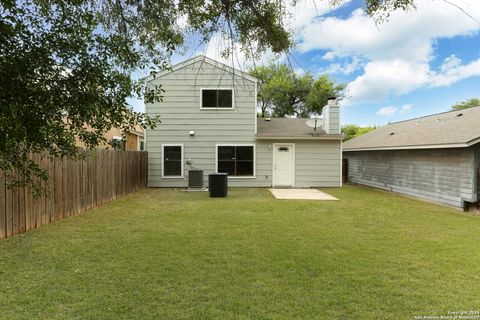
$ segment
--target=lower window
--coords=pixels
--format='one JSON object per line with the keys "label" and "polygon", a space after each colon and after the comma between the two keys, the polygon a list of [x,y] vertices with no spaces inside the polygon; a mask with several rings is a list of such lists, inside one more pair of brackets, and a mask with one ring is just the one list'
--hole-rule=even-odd
{"label": "lower window", "polygon": [[163,164],[163,177],[183,177],[183,145],[164,145],[162,154]]}
{"label": "lower window", "polygon": [[232,145],[230,146],[217,146],[217,172],[222,173],[226,173],[230,176],[245,177],[254,177],[254,146],[238,146]]}

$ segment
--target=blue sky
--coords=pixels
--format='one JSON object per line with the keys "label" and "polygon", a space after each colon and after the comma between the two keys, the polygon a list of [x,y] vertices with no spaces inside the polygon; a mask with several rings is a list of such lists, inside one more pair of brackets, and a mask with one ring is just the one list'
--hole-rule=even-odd
{"label": "blue sky", "polygon": [[[378,125],[445,111],[454,103],[473,97],[480,97],[480,21],[480,0],[448,0],[470,14],[473,19],[454,6],[442,0],[417,0],[417,9],[407,12],[399,11],[392,14],[388,21],[376,26],[372,18],[367,16],[362,9],[363,0],[344,0],[338,7],[331,7],[328,0],[300,0],[298,5],[289,9],[291,14],[286,18],[295,34],[296,46],[291,53],[291,66],[300,72],[308,71],[315,75],[326,73],[338,82],[347,83],[347,99],[342,102],[342,124]],[[213,37],[208,45],[198,48],[194,40],[188,40],[186,53],[174,57],[172,62],[177,62],[200,53],[222,61],[219,53],[224,44],[220,37]],[[236,55],[237,67],[244,68],[251,64],[238,49]],[[271,59],[285,61],[285,57],[279,57],[266,53],[256,64],[265,63]],[[136,110],[143,110],[142,104],[137,101],[134,105]]]}

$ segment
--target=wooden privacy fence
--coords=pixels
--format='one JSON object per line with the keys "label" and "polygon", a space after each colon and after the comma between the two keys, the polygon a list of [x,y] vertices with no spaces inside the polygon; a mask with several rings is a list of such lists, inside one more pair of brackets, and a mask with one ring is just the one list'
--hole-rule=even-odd
{"label": "wooden privacy fence", "polygon": [[348,159],[342,159],[342,181],[343,183],[347,183],[348,181]]}
{"label": "wooden privacy fence", "polygon": [[49,194],[35,199],[28,189],[7,190],[3,173],[0,170],[0,239],[24,232],[61,219],[78,214],[83,211],[120,197],[147,186],[147,152],[135,151],[118,151],[98,149],[92,152],[95,155],[84,160],[70,160],[66,158],[57,158],[50,160],[46,154],[34,154],[33,158],[40,166],[48,171],[50,177],[48,183]]}

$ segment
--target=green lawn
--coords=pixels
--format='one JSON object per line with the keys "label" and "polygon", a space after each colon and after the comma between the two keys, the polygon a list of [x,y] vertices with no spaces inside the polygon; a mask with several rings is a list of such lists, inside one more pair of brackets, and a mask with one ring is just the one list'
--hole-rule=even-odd
{"label": "green lawn", "polygon": [[156,189],[145,190],[85,213],[19,236],[0,241],[0,319],[412,319],[416,316],[447,315],[449,311],[480,311],[480,218],[443,207],[375,190],[349,186],[327,191],[341,200],[336,202],[274,200],[266,189],[231,189],[227,199],[210,199],[206,193]]}

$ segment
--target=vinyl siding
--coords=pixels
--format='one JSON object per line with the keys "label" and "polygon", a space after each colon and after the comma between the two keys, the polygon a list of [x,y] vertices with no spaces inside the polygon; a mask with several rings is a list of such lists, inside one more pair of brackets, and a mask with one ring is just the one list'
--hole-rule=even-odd
{"label": "vinyl siding", "polygon": [[[303,188],[310,187],[341,187],[340,157],[340,141],[324,141],[320,142],[298,141],[284,141],[280,143],[295,143],[295,187]],[[184,144],[184,160],[191,159],[192,166],[184,164],[184,178],[174,178],[162,179],[161,174],[161,148],[158,149],[160,152],[150,152],[149,164],[149,184],[153,187],[186,187],[188,183],[188,169],[200,169],[204,171],[204,183],[206,187],[208,180],[208,174],[214,173],[216,169],[215,160],[216,144],[223,144],[229,142],[221,141],[200,142],[193,140],[177,140],[162,143],[179,143]],[[255,161],[256,167],[255,178],[229,178],[229,185],[239,187],[271,187],[272,183],[272,142],[255,142],[254,140],[249,142],[255,144],[256,152]],[[244,140],[241,144],[249,143]]]}
{"label": "vinyl siding", "polygon": [[324,108],[322,113],[323,115],[324,125],[324,129],[327,133],[334,134],[339,134],[341,133],[340,128],[340,111],[338,106],[331,106],[329,105]]}
{"label": "vinyl siding", "polygon": [[472,202],[476,200],[474,194],[474,181],[473,177],[474,171],[474,154],[472,149],[437,149],[433,150],[403,150],[381,151],[349,152],[344,152],[344,158],[348,159],[349,175],[348,180],[352,182],[388,190],[460,208],[463,208],[463,201]]}
{"label": "vinyl siding", "polygon": [[[188,170],[194,168],[204,170],[206,186],[207,175],[215,171],[215,145],[220,143],[245,144],[255,144],[255,83],[244,78],[237,74],[233,74],[226,69],[214,66],[206,62],[199,61],[151,81],[150,85],[160,85],[165,91],[163,101],[146,105],[146,113],[152,116],[160,115],[162,122],[155,130],[147,130],[147,148],[149,152],[149,185],[155,187],[186,187],[188,183]],[[162,163],[161,144],[178,143],[184,145],[184,160],[192,160],[192,165],[184,164],[184,179],[179,179],[172,178],[162,179],[161,165]],[[233,109],[219,110],[200,110],[201,88],[208,89],[233,88]],[[188,136],[191,130],[195,130],[195,137]],[[231,180],[232,185],[236,183]]]}
{"label": "vinyl siding", "polygon": [[332,141],[315,142],[299,141],[293,141],[295,144],[295,187],[341,187],[341,165],[340,140]]}
{"label": "vinyl siding", "polygon": [[477,196],[476,200],[475,198],[475,202],[476,202],[480,201],[480,145],[477,145],[475,148],[475,157],[474,176],[474,183],[476,183],[476,188],[475,192]]}
{"label": "vinyl siding", "polygon": [[[255,132],[256,121],[255,98],[255,83],[204,62],[198,62],[151,81],[150,85],[161,85],[165,91],[163,101],[146,105],[146,113],[151,116],[160,115],[162,121],[155,130],[147,129],[146,136],[146,147],[149,152],[149,187],[186,187],[188,183],[188,169],[199,169],[204,171],[204,184],[207,185],[208,174],[216,172],[216,144],[254,144],[256,149],[255,158],[255,178],[229,178],[229,185],[240,187],[270,187],[272,183],[272,144],[276,141],[256,141]],[[295,186],[300,187],[323,186],[340,186],[340,140],[335,141],[290,141],[296,143],[296,177]],[[162,144],[184,144],[184,162],[191,160],[191,165],[184,163],[184,178],[162,178]],[[234,87],[234,110],[200,110],[201,88],[229,88]],[[191,130],[195,130],[195,137],[188,136]]]}

